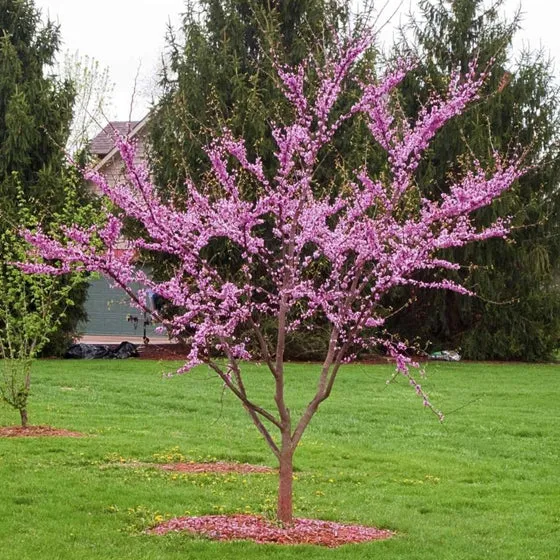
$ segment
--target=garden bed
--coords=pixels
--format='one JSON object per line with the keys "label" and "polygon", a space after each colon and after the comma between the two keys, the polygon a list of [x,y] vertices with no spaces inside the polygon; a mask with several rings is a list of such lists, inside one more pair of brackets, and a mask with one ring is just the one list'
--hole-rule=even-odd
{"label": "garden bed", "polygon": [[390,531],[358,525],[347,525],[333,522],[310,519],[295,519],[292,526],[283,527],[260,516],[240,514],[238,515],[213,515],[197,517],[184,517],[172,519],[159,525],[147,532],[151,534],[161,535],[171,532],[179,532],[184,531],[205,536],[211,539],[221,541],[248,540],[261,544],[299,545],[306,544],[317,545],[333,548],[348,544],[359,543],[390,538],[394,534]]}
{"label": "garden bed", "polygon": [[25,427],[19,426],[5,426],[0,428],[0,438],[11,437],[85,437],[85,434],[78,432],[55,428],[51,426],[29,426]]}

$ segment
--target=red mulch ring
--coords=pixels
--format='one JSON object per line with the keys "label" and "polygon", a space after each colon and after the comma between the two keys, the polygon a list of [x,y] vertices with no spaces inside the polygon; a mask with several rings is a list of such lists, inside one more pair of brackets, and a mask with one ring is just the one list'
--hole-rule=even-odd
{"label": "red mulch ring", "polygon": [[182,463],[160,464],[153,465],[157,468],[168,471],[176,471],[190,473],[214,473],[223,474],[228,473],[251,474],[267,474],[276,472],[276,470],[266,466],[236,463],[221,462],[207,463]]}
{"label": "red mulch ring", "polygon": [[25,427],[19,426],[6,426],[4,427],[0,427],[0,438],[5,437],[85,437],[85,434],[80,433],[63,429],[59,429],[49,426],[29,426]]}
{"label": "red mulch ring", "polygon": [[283,528],[259,516],[239,514],[240,515],[222,515],[176,518],[160,524],[156,527],[147,531],[151,534],[161,535],[173,531],[186,531],[202,535],[215,540],[225,541],[234,540],[250,540],[260,544],[307,545],[317,545],[333,548],[347,544],[359,543],[390,538],[393,534],[391,531],[356,525],[346,525],[333,522],[308,519],[295,519],[292,526]]}
{"label": "red mulch ring", "polygon": [[178,472],[196,474],[227,474],[231,473],[244,474],[269,474],[278,473],[277,469],[266,466],[243,463],[214,462],[202,463],[192,462],[184,463],[170,463],[166,464],[154,463],[148,463],[136,461],[126,462],[115,463],[116,466],[130,468],[154,468],[171,472]]}

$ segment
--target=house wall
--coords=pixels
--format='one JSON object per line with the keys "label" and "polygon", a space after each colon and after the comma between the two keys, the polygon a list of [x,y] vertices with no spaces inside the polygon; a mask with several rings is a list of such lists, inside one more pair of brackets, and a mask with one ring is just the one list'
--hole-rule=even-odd
{"label": "house wall", "polygon": [[[111,287],[108,281],[104,278],[97,278],[90,281],[85,308],[88,318],[87,322],[80,324],[77,329],[87,335],[118,335],[123,336],[123,341],[126,337],[143,336],[143,330],[144,314],[138,310],[129,305],[127,296],[123,290]],[[145,332],[150,339],[156,336],[154,325],[148,325]]]}
{"label": "house wall", "polygon": [[[88,317],[88,321],[79,325],[79,330],[87,335],[122,335],[124,340],[127,336],[143,336],[143,313],[130,306],[126,295],[122,290],[112,288],[104,277],[90,281],[85,308]],[[98,170],[108,179],[109,184],[113,185],[125,179],[124,165],[120,156],[117,152],[114,157]],[[145,132],[141,130],[135,138],[137,142],[137,151],[135,159],[135,164],[141,164],[146,154],[145,143]],[[147,329],[147,334],[150,338],[155,335],[154,326],[149,325]],[[102,195],[96,185],[90,182],[90,187],[95,194]],[[133,317],[137,320],[127,320]]]}

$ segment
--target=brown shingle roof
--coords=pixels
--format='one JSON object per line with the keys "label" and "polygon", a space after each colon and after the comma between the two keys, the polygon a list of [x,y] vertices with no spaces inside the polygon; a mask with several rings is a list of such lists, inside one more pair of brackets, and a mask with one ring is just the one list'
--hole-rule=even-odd
{"label": "brown shingle roof", "polygon": [[112,121],[90,142],[90,150],[92,154],[102,158],[108,154],[114,147],[114,141],[113,136],[115,132],[124,135],[129,134],[138,125],[140,121]]}

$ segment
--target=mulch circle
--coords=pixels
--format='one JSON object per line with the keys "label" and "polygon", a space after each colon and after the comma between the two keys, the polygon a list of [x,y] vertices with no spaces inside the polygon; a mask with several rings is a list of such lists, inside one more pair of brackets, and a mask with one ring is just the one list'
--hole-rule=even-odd
{"label": "mulch circle", "polygon": [[333,548],[348,544],[352,544],[391,538],[394,533],[376,528],[357,525],[347,525],[334,522],[309,519],[294,519],[293,525],[288,527],[281,527],[260,516],[241,514],[238,515],[213,515],[197,517],[182,517],[169,520],[149,530],[149,534],[163,535],[169,532],[178,532],[185,531],[205,536],[211,539],[222,541],[237,540],[249,540],[261,544],[299,545],[304,544],[317,545]]}
{"label": "mulch circle", "polygon": [[75,437],[73,438],[81,437],[85,437],[85,434],[78,432],[55,428],[51,426],[29,426],[25,427],[19,426],[6,426],[4,427],[0,427],[0,438],[5,437]]}
{"label": "mulch circle", "polygon": [[189,473],[213,473],[224,474],[228,473],[249,474],[270,474],[278,471],[268,466],[254,465],[248,464],[223,462],[222,461],[210,463],[181,463],[159,464],[154,464],[153,466],[162,470],[169,471],[175,471]]}

